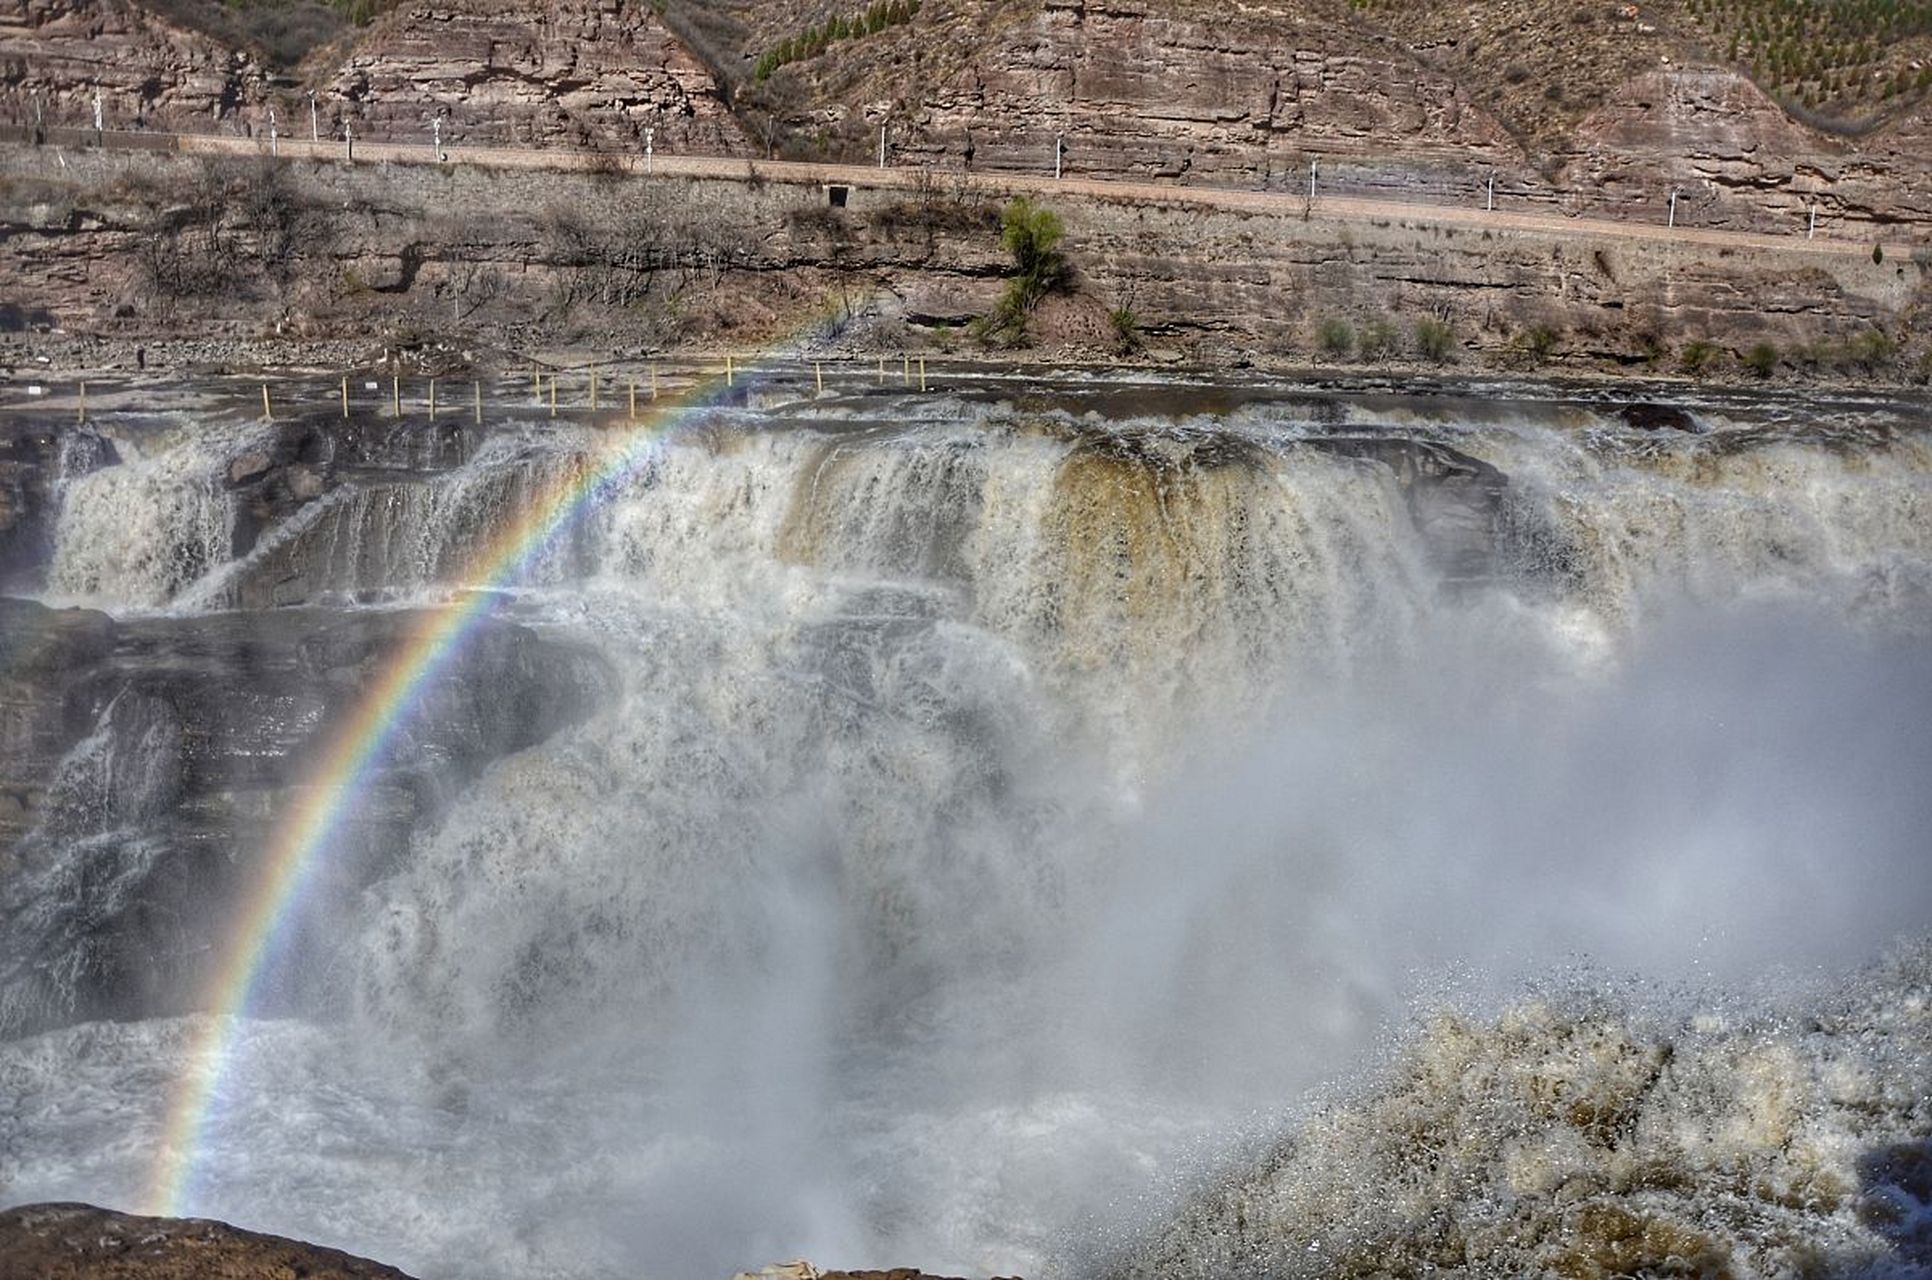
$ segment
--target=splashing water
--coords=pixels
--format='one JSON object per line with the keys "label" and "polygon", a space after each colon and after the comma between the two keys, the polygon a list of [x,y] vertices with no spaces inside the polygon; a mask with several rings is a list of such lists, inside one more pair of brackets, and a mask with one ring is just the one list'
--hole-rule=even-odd
{"label": "splashing water", "polygon": [[[1849,969],[1930,922],[1932,714],[1932,470],[1921,434],[1821,439],[1749,429],[1665,440],[1611,428],[1421,414],[1407,452],[1290,414],[1107,422],[944,402],[907,428],[890,401],[778,427],[754,411],[723,411],[649,460],[515,585],[515,616],[594,645],[619,676],[599,715],[493,767],[387,878],[361,894],[305,904],[307,928],[342,941],[328,966],[290,979],[289,1020],[244,1020],[213,1112],[196,1211],[357,1248],[427,1274],[719,1276],[774,1258],[1031,1274],[1334,1274],[1350,1258],[1585,1272],[1678,1255],[1763,1275],[1794,1265],[1809,1223],[1824,1263],[1917,1266],[1908,1153],[1924,1135],[1924,981],[1918,954],[1820,995],[1814,968]],[[61,581],[131,603],[226,598],[299,564],[310,598],[437,591],[471,542],[596,449],[587,433],[506,430],[454,471],[337,496],[196,596],[192,571],[86,571],[108,486],[73,485]],[[208,1029],[198,1018],[75,1027],[0,1045],[0,1198],[129,1197],[162,1124],[158,1093]],[[112,499],[155,511],[186,463],[158,459]],[[1411,1009],[1458,1011],[1404,1035]],[[1565,988],[1524,1004],[1525,982]]]}

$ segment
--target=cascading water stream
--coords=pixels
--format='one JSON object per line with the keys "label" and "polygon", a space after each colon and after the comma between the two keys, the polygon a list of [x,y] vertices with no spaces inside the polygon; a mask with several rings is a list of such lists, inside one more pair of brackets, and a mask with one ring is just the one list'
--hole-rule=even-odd
{"label": "cascading water stream", "polygon": [[[1581,1072],[1609,1092],[1695,1009],[1699,1072],[1630,1104],[1633,1125],[1729,1128],[1739,1170],[1767,1157],[1731,1130],[1763,1103],[1756,1076],[1721,1089],[1728,1034],[1777,1000],[1741,991],[1766,967],[1852,966],[1932,920],[1924,839],[1932,696],[1932,462],[1922,429],[1641,434],[1609,422],[1420,410],[1399,435],[1258,405],[1225,417],[1109,421],[940,399],[914,424],[885,399],[797,411],[714,410],[612,486],[508,592],[507,616],[596,651],[613,683],[589,718],[493,764],[370,885],[303,904],[303,929],[336,942],[325,963],[286,978],[288,1017],[245,1026],[217,1104],[195,1209],[358,1248],[428,1273],[716,1276],[779,1257],[978,1272],[1232,1274],[1226,1259],[1332,1221],[1391,1231],[1366,1193],[1398,1158],[1360,1150],[1393,1108],[1470,1126],[1469,1185],[1493,1197],[1486,1133],[1525,1170],[1554,1162],[1522,1111],[1453,1099],[1448,1073]],[[503,428],[452,470],[345,484],[229,562],[201,483],[220,467],[184,445],[70,484],[54,590],[130,606],[413,599],[447,590],[466,549],[595,455],[596,434],[536,424]],[[158,1126],[151,1084],[179,1068],[191,1019],[154,1019],[0,1041],[0,1094],[49,1102],[0,1113],[0,1194],[8,1199],[131,1194]],[[1789,1086],[1820,1168],[1915,1122],[1895,1097],[1912,1054],[1766,1031],[1804,1079],[1838,1073],[1830,1106]],[[1585,990],[1619,1049],[1573,1055],[1577,1017],[1563,1001],[1494,1035],[1410,1037],[1382,1094],[1362,1065],[1413,1009],[1449,1004],[1478,1019],[1534,982]],[[1277,1134],[1323,1081],[1360,1105],[1308,1121],[1309,1141],[1218,1201],[1215,1169]],[[132,558],[106,538],[110,506],[139,514],[157,549]],[[1836,1001],[1861,1010],[1920,981],[1910,961]],[[1655,1141],[1653,1161],[1703,1189],[1716,1163]],[[1890,1256],[1846,1200],[1833,1239]],[[1561,1182],[1521,1175],[1507,1194],[1554,1207]],[[1762,1241],[1789,1224],[1743,1215]]]}

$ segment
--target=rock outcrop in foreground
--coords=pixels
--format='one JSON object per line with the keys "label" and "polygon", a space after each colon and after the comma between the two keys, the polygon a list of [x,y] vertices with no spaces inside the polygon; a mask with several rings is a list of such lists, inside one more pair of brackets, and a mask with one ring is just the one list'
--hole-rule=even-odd
{"label": "rock outcrop in foreground", "polygon": [[125,1214],[82,1204],[56,1203],[24,1206],[0,1212],[0,1280],[280,1280],[297,1276],[312,1280],[411,1280],[404,1272],[376,1262],[302,1242],[244,1230],[211,1220],[158,1218]]}
{"label": "rock outcrop in foreground", "polygon": [[[139,1216],[77,1203],[46,1203],[0,1211],[0,1280],[291,1280],[413,1280],[407,1273],[377,1262],[287,1238],[244,1230],[219,1221]],[[800,1260],[741,1275],[737,1280],[950,1280],[913,1269],[825,1271]]]}

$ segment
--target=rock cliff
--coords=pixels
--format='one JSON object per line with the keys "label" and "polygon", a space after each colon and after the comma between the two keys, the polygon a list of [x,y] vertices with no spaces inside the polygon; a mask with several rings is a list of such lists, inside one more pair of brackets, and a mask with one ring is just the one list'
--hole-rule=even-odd
{"label": "rock cliff", "polygon": [[427,139],[432,120],[443,119],[446,141],[627,148],[641,155],[646,128],[654,131],[654,147],[730,155],[744,150],[743,138],[716,81],[700,62],[677,41],[643,0],[566,0],[536,8],[494,0],[449,0],[437,3],[409,3],[392,10],[363,35],[339,66],[322,57],[314,69],[325,111],[334,119],[348,118],[368,136]]}
{"label": "rock cliff", "polygon": [[1623,85],[1606,103],[1580,121],[1564,161],[1563,185],[1588,196],[1570,200],[1572,206],[1663,212],[1673,186],[1679,191],[1679,220],[1694,225],[1792,229],[1806,226],[1814,206],[1822,229],[1842,233],[1850,227],[1932,241],[1932,102],[1922,102],[1864,138],[1848,138],[1809,129],[1792,119],[1747,78],[1737,72],[1707,66],[1652,71]]}
{"label": "rock cliff", "polygon": [[267,93],[267,73],[253,56],[176,25],[131,0],[12,0],[0,8],[0,121],[26,126],[93,128],[95,90],[102,96],[102,123],[109,129],[165,128],[228,131],[242,128]]}

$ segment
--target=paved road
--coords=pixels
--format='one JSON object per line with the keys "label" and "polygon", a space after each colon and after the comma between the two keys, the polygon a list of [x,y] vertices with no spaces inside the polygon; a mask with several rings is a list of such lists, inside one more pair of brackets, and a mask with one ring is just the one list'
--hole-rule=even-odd
{"label": "paved road", "polygon": [[[1307,206],[1305,195],[1208,186],[1187,186],[1085,178],[1058,179],[1020,174],[965,174],[961,172],[659,154],[651,161],[651,171],[662,175],[744,180],[755,172],[772,180],[845,184],[856,187],[911,189],[933,176],[944,182],[962,182],[987,193],[1072,194],[1101,198],[1201,206],[1299,217]],[[1318,194],[1311,216],[1323,220],[1353,222],[1400,219],[1414,223],[1500,229],[1561,238],[1596,237],[1821,256],[1870,255],[1875,241],[1842,239],[1823,232],[1810,240],[1801,234],[1778,235],[1562,215]],[[465,146],[448,148],[449,163],[476,162],[507,168],[594,171],[617,163],[639,177],[647,172],[643,157],[551,149]],[[355,142],[356,162],[439,164],[431,145]],[[205,135],[172,135],[178,151],[193,154],[263,154],[267,146],[262,140]],[[345,155],[343,143],[285,139],[279,143],[281,155],[339,160]],[[127,135],[152,150],[157,134]],[[1910,252],[1885,242],[1887,251]]]}

